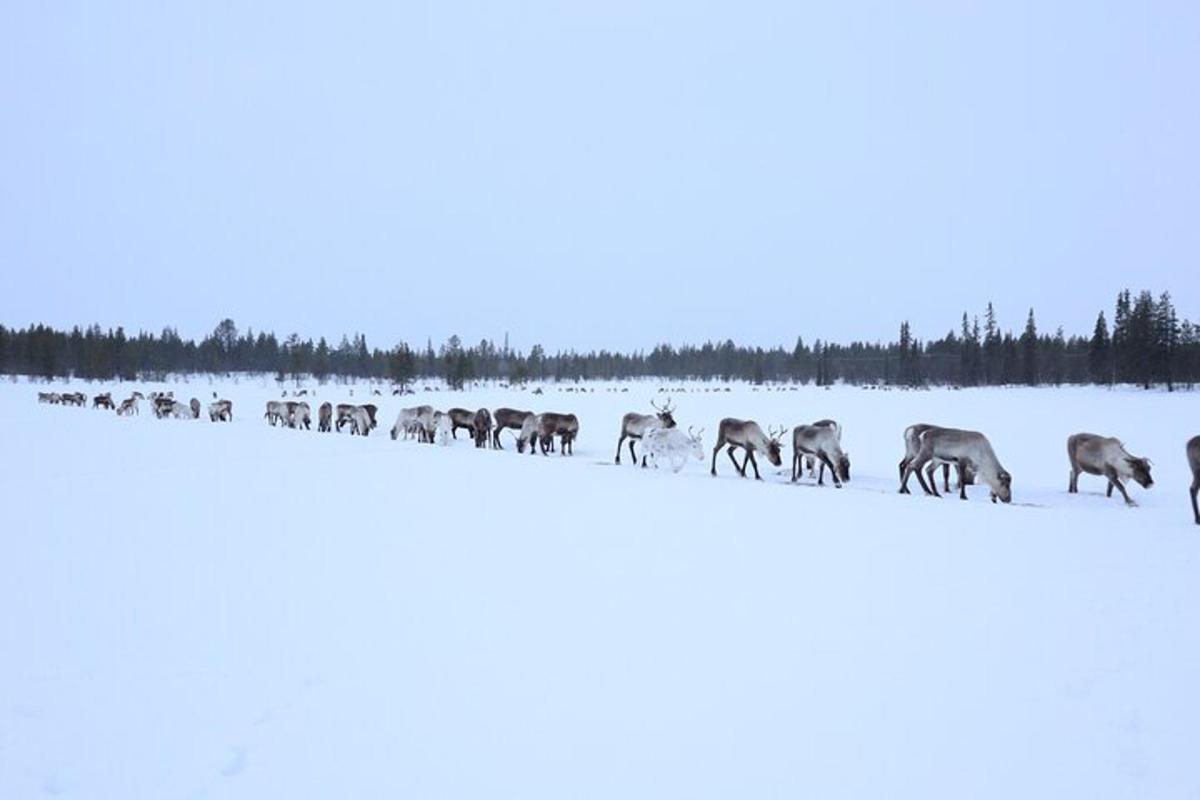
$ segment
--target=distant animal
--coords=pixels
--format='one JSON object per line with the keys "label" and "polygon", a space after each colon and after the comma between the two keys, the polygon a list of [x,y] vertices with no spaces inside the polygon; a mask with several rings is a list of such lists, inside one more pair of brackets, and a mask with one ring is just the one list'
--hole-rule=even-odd
{"label": "distant animal", "polygon": [[840,427],[833,420],[824,420],[814,424],[797,426],[793,430],[793,462],[792,481],[796,483],[802,471],[802,456],[811,455],[821,463],[821,470],[817,485],[823,485],[823,474],[826,466],[830,469],[835,487],[840,488],[843,480],[849,480],[849,470],[850,464],[848,456],[842,449],[840,443]]}
{"label": "distant animal", "polygon": [[351,435],[357,434],[363,436],[368,436],[372,428],[370,416],[365,407],[361,406],[355,406],[351,416]]}
{"label": "distant animal", "polygon": [[156,417],[162,418],[173,413],[175,402],[172,397],[164,395],[159,395],[153,399],[153,407]]}
{"label": "distant animal", "polygon": [[340,403],[336,405],[336,420],[335,427],[338,432],[342,429],[343,425],[352,425],[354,412],[357,407],[356,405]]}
{"label": "distant animal", "polygon": [[657,427],[650,430],[643,436],[643,458],[647,458],[656,468],[661,461],[669,463],[673,472],[679,472],[685,464],[689,455],[702,462],[706,457],[702,442],[703,429],[694,433],[690,427],[686,433],[673,426],[671,427]]}
{"label": "distant animal", "polygon": [[63,393],[60,397],[60,403],[64,405],[71,405],[79,407],[85,406],[87,401],[87,396],[80,392],[74,392],[72,393]]}
{"label": "distant animal", "polygon": [[1186,446],[1187,459],[1192,476],[1192,482],[1190,488],[1190,496],[1194,514],[1195,523],[1200,526],[1200,509],[1197,502],[1197,496],[1200,491],[1200,436],[1195,436],[1189,440]]}
{"label": "distant animal", "polygon": [[427,433],[427,440],[431,443],[436,443],[443,446],[448,446],[452,439],[452,427],[453,423],[449,414],[439,411],[435,411],[431,416],[431,426]]}
{"label": "distant animal", "polygon": [[423,417],[432,417],[433,409],[428,404],[401,410],[391,430],[391,437],[394,441],[401,436],[405,438],[415,437],[420,441],[425,441],[425,427]]}
{"label": "distant animal", "polygon": [[[920,437],[924,432],[940,427],[929,424],[921,423],[908,426],[904,432],[905,454],[899,463],[899,473],[901,484],[900,492],[905,494],[909,493],[904,477],[909,464],[917,455],[920,449]],[[932,458],[927,464],[924,476],[919,472],[916,477],[925,493],[930,493],[930,484],[936,494],[935,475],[938,466],[942,466],[944,491],[950,493],[949,474],[952,462]],[[973,485],[975,481],[974,467],[968,463],[953,463],[956,468],[959,490],[965,485]]]}
{"label": "distant animal", "polygon": [[199,418],[201,410],[201,404],[198,398],[192,397],[189,402],[189,407],[192,414],[192,418],[197,419]]}
{"label": "distant animal", "polygon": [[485,408],[481,408],[476,411],[473,422],[474,440],[476,448],[484,448],[490,446],[492,442],[492,420],[490,412]]}
{"label": "distant animal", "polygon": [[55,393],[37,392],[38,403],[57,404],[59,401],[59,396]]}
{"label": "distant animal", "polygon": [[[969,464],[980,479],[989,486],[993,503],[998,499],[1005,503],[1012,502],[1011,476],[1000,464],[989,441],[982,433],[949,428],[932,428],[919,435],[920,447],[915,458],[907,465],[901,488],[906,490],[908,478],[915,472],[920,482],[920,471],[933,459],[965,466]],[[936,485],[929,487],[923,486],[927,494],[938,496]],[[967,499],[965,484],[960,483],[960,499]]]}
{"label": "distant animal", "polygon": [[452,437],[456,439],[456,431],[461,428],[473,433],[474,427],[475,413],[463,408],[454,407],[449,409],[447,413],[451,420],[451,431]]}
{"label": "distant animal", "polygon": [[221,421],[228,422],[232,421],[232,405],[231,401],[222,399],[223,400],[217,400],[209,404],[209,409],[210,421],[216,422]]}
{"label": "distant animal", "polygon": [[374,430],[377,426],[377,413],[378,409],[376,405],[369,403],[360,406],[368,413],[370,428]]}
{"label": "distant animal", "polygon": [[135,393],[134,395],[124,400],[117,409],[117,414],[125,416],[139,413],[139,393]]}
{"label": "distant animal", "polygon": [[1079,433],[1067,437],[1067,451],[1071,468],[1068,493],[1078,493],[1078,476],[1082,472],[1094,475],[1102,475],[1108,479],[1106,496],[1111,497],[1114,486],[1120,491],[1127,505],[1137,505],[1129,496],[1121,479],[1132,479],[1148,490],[1153,484],[1151,473],[1151,464],[1148,459],[1135,457],[1128,453],[1121,442],[1116,437],[1105,437],[1089,433]]}
{"label": "distant animal", "polygon": [[497,449],[503,449],[501,443],[501,432],[506,429],[520,430],[527,417],[534,416],[531,411],[521,411],[505,407],[495,409],[493,416],[494,424],[492,433],[493,447]]}
{"label": "distant animal", "polygon": [[[720,421],[716,443],[712,451],[711,475],[717,475],[716,460],[721,447],[728,445],[727,451],[730,459],[741,476],[745,477],[747,464],[754,466],[755,479],[761,480],[754,452],[765,453],[771,465],[782,466],[780,439],[786,429],[782,427],[776,432],[772,427],[766,434],[756,422],[730,418],[725,418]],[[743,449],[746,455],[741,465],[737,463],[734,453],[737,448]]]}
{"label": "distant animal", "polygon": [[[638,460],[634,447],[635,441],[640,440],[650,431],[657,428],[675,428],[676,422],[672,413],[671,401],[669,397],[666,404],[660,408],[652,399],[650,402],[656,413],[647,415],[634,412],[627,413],[623,416],[620,435],[618,440],[615,459],[616,464],[620,465],[622,445],[628,438],[630,455],[635,467]],[[642,466],[646,467],[646,457],[643,453]]]}
{"label": "distant animal", "polygon": [[114,409],[115,405],[112,399],[111,393],[97,394],[93,399],[93,408],[104,408],[110,410]]}
{"label": "distant animal", "polygon": [[159,416],[170,416],[176,419],[194,419],[198,417],[199,406],[198,401],[195,407],[189,404],[171,400],[169,409]]}
{"label": "distant animal", "polygon": [[333,408],[332,403],[326,401],[319,406],[318,413],[318,432],[331,432],[332,428]]}

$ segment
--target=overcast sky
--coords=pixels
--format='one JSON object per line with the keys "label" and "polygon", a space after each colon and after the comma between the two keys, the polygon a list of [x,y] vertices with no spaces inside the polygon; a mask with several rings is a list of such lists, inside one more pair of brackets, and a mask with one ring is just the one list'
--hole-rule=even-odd
{"label": "overcast sky", "polygon": [[905,317],[921,337],[938,335],[994,300],[1004,326],[1018,329],[1032,304],[1043,327],[1086,332],[1123,286],[1173,291],[1182,316],[1200,318],[1200,2],[998,2],[673,3],[627,2],[125,3],[4,0],[0,19],[0,323],[87,323],[203,334],[228,315],[244,326],[315,336],[363,331],[372,345],[505,336],[517,346],[632,348],[726,337],[753,344],[892,337]]}

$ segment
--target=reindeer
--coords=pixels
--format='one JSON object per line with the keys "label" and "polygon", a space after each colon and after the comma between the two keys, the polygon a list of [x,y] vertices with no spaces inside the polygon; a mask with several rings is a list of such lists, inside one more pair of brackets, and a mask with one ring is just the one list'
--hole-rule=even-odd
{"label": "reindeer", "polygon": [[793,429],[793,461],[792,482],[797,482],[802,471],[802,456],[806,455],[816,458],[822,464],[817,485],[823,485],[823,475],[826,465],[830,469],[835,487],[840,488],[843,480],[848,481],[850,464],[848,456],[840,447],[840,427],[833,420],[823,420],[815,424],[798,426]]}
{"label": "reindeer", "polygon": [[479,408],[476,413],[473,421],[474,431],[474,439],[476,448],[483,448],[489,446],[492,441],[492,420],[490,412],[485,408]]}
{"label": "reindeer", "polygon": [[170,405],[161,413],[160,417],[170,416],[176,419],[195,419],[198,415],[198,401],[195,409],[190,405],[179,401],[169,400]]}
{"label": "reindeer", "polygon": [[541,423],[540,415],[530,413],[523,421],[516,443],[518,453],[523,453],[526,446],[528,446],[531,455],[535,453],[538,440],[538,433],[540,429]]}
{"label": "reindeer", "polygon": [[[765,434],[755,421],[745,421],[733,418],[724,418],[719,425],[717,439],[712,454],[711,475],[716,476],[716,458],[722,446],[728,445],[728,455],[741,476],[745,478],[747,463],[754,467],[756,481],[761,479],[754,454],[756,451],[765,453],[770,463],[777,467],[782,465],[780,439],[787,428],[781,427],[777,432],[772,428]],[[738,447],[746,450],[746,455],[741,466],[737,463],[734,452]]]}
{"label": "reindeer", "polygon": [[374,430],[377,426],[377,422],[376,418],[378,409],[376,405],[370,403],[360,406],[368,413],[370,428]]}
{"label": "reindeer", "polygon": [[288,409],[285,402],[272,400],[266,402],[266,411],[263,417],[273,426],[280,424],[287,424],[290,419]]}
{"label": "reindeer", "polygon": [[368,436],[372,427],[369,413],[364,406],[355,406],[351,416],[351,435],[358,434],[362,436]]}
{"label": "reindeer", "polygon": [[678,473],[686,463],[689,454],[702,462],[705,456],[702,440],[703,429],[694,433],[690,427],[686,434],[676,427],[655,427],[646,432],[643,438],[643,458],[649,458],[657,469],[660,458],[669,461],[673,472]]}
{"label": "reindeer", "polygon": [[201,410],[201,404],[198,398],[192,397],[189,402],[189,407],[192,414],[192,418],[197,419],[199,418]]}
{"label": "reindeer", "polygon": [[231,401],[222,399],[210,403],[208,408],[211,422],[221,421],[228,422],[232,421],[232,405]]}
{"label": "reindeer", "polygon": [[494,413],[494,427],[492,433],[492,443],[494,448],[503,449],[501,443],[501,432],[505,429],[521,430],[526,418],[533,416],[533,412],[516,410],[504,407],[497,409]]}
{"label": "reindeer", "polygon": [[335,428],[339,432],[345,424],[353,425],[353,418],[356,406],[351,404],[340,403],[336,405],[336,419]]}
{"label": "reindeer", "polygon": [[139,403],[140,393],[135,392],[132,396],[124,400],[116,410],[118,415],[126,416],[139,413]]}
{"label": "reindeer", "polygon": [[60,400],[61,404],[82,407],[86,405],[87,399],[86,395],[80,392],[75,392],[71,393],[65,393],[60,396]]}
{"label": "reindeer", "polygon": [[329,401],[325,401],[319,406],[318,413],[318,432],[332,432],[333,405]]}
{"label": "reindeer", "polygon": [[302,427],[306,430],[311,430],[311,412],[310,405],[304,401],[287,401],[289,427],[296,428]]}
{"label": "reindeer", "polygon": [[1071,469],[1068,493],[1078,493],[1078,477],[1081,472],[1105,476],[1108,480],[1106,496],[1111,497],[1114,486],[1120,491],[1127,505],[1132,506],[1137,505],[1129,496],[1120,478],[1132,479],[1148,490],[1153,484],[1150,472],[1151,465],[1148,459],[1133,457],[1125,449],[1122,442],[1114,437],[1105,437],[1088,433],[1078,433],[1068,437],[1067,450]]}
{"label": "reindeer", "polygon": [[[621,462],[621,452],[623,443],[628,439],[631,458],[635,467],[638,461],[634,447],[634,442],[642,439],[650,431],[657,428],[673,428],[677,424],[672,414],[671,401],[669,397],[666,403],[662,408],[652,400],[650,402],[656,413],[648,415],[631,412],[625,414],[622,419],[622,426],[617,446],[615,462],[618,466]],[[642,466],[646,467],[646,457],[643,453]]]}
{"label": "reindeer", "polygon": [[425,426],[422,420],[424,415],[432,416],[433,408],[427,405],[402,409],[399,414],[390,432],[391,437],[394,441],[402,435],[407,439],[411,436],[417,437],[419,441],[424,441]]}
{"label": "reindeer", "polygon": [[[980,432],[935,427],[925,431],[919,435],[920,447],[917,454],[907,466],[902,481],[901,491],[905,491],[909,477],[915,472],[920,483],[920,470],[934,459],[957,464],[963,467],[969,464],[980,479],[990,487],[992,503],[998,499],[1005,503],[1012,502],[1011,476],[1000,464],[987,438]],[[935,485],[929,487],[922,485],[928,495],[939,496]],[[960,482],[960,499],[967,499],[965,484]]]}
{"label": "reindeer", "polygon": [[451,420],[451,430],[452,438],[456,439],[456,433],[459,428],[463,428],[469,432],[473,433],[474,429],[475,413],[464,408],[450,408],[447,413]]}
{"label": "reindeer", "polygon": [[93,399],[93,408],[104,408],[110,410],[114,409],[115,405],[112,399],[111,393],[97,394]]}
{"label": "reindeer", "polygon": [[[944,491],[950,493],[949,474],[952,463],[956,466],[959,490],[965,485],[974,485],[975,481],[974,469],[970,463],[956,463],[935,458],[929,461],[924,476],[919,472],[916,477],[925,493],[930,493],[929,485],[933,487],[933,493],[936,493],[935,474],[938,466],[942,466]],[[908,426],[904,432],[905,454],[899,463],[899,474],[901,482],[900,493],[909,493],[904,477],[908,465],[917,455],[920,449],[920,436],[926,431],[940,428],[938,426],[923,423]]]}
{"label": "reindeer", "polygon": [[1197,496],[1200,491],[1200,435],[1190,439],[1186,446],[1187,459],[1193,478],[1190,488],[1190,496],[1194,514],[1195,523],[1200,526],[1200,509],[1197,502]]}
{"label": "reindeer", "polygon": [[547,412],[539,415],[538,433],[543,455],[553,452],[553,436],[558,435],[560,439],[560,455],[573,455],[573,443],[578,434],[579,426],[578,418],[573,414],[562,414],[551,412]]}
{"label": "reindeer", "polygon": [[449,446],[452,439],[453,427],[453,421],[449,414],[439,411],[434,411],[431,417],[431,423],[426,432],[428,443],[436,443],[442,446]]}
{"label": "reindeer", "polygon": [[153,409],[157,418],[162,418],[172,413],[175,402],[173,397],[161,394],[153,398]]}

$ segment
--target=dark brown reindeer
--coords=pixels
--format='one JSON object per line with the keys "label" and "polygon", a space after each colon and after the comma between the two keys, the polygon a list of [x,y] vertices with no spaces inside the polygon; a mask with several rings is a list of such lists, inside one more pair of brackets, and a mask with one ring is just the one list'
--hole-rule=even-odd
{"label": "dark brown reindeer", "polygon": [[332,402],[326,401],[319,406],[318,413],[318,432],[332,432],[333,408]]}
{"label": "dark brown reindeer", "polygon": [[795,426],[792,433],[793,459],[792,481],[796,483],[802,471],[802,457],[816,458],[820,463],[818,485],[823,485],[823,474],[827,466],[832,474],[835,487],[841,488],[841,482],[849,480],[850,461],[848,456],[840,447],[840,426],[832,420],[822,420],[810,425]]}
{"label": "dark brown reindeer", "polygon": [[490,412],[485,408],[481,408],[476,411],[473,422],[473,427],[474,441],[476,448],[484,448],[490,446],[492,442],[492,420]]}
{"label": "dark brown reindeer", "polygon": [[501,443],[501,432],[505,429],[520,430],[527,417],[534,416],[532,411],[521,411],[505,407],[496,409],[493,416],[494,422],[492,433],[492,443],[494,448],[503,449]]}
{"label": "dark brown reindeer", "polygon": [[[638,461],[634,446],[635,441],[640,440],[651,430],[658,428],[675,428],[676,422],[672,414],[671,401],[669,397],[666,404],[660,408],[652,399],[650,402],[656,413],[647,415],[634,412],[626,413],[622,419],[622,425],[616,451],[615,463],[620,465],[622,445],[628,439],[631,458],[635,467]],[[643,452],[642,467],[646,467],[646,458]]]}
{"label": "dark brown reindeer", "polygon": [[110,410],[114,409],[115,405],[112,399],[111,393],[97,394],[93,399],[93,408],[104,408]]}
{"label": "dark brown reindeer", "polygon": [[466,409],[465,408],[451,408],[446,412],[451,421],[451,437],[457,439],[456,433],[458,429],[462,428],[473,434],[474,429],[475,413]]}
{"label": "dark brown reindeer", "polygon": [[1102,475],[1108,479],[1106,496],[1111,497],[1114,486],[1120,491],[1127,505],[1137,505],[1129,496],[1120,479],[1133,479],[1144,488],[1148,489],[1154,484],[1150,473],[1151,465],[1148,459],[1135,457],[1128,453],[1121,442],[1114,437],[1105,437],[1089,433],[1078,433],[1068,437],[1067,448],[1071,469],[1068,493],[1078,493],[1078,476],[1082,472],[1094,475]]}
{"label": "dark brown reindeer", "polygon": [[1194,514],[1194,522],[1200,526],[1200,508],[1197,503],[1197,496],[1200,491],[1200,436],[1195,436],[1189,440],[1186,446],[1187,459],[1192,475],[1192,482],[1190,488],[1190,496]]}
{"label": "dark brown reindeer", "polygon": [[334,426],[336,431],[340,432],[344,424],[353,426],[355,411],[357,407],[352,404],[340,403],[335,406],[336,416],[336,420]]}
{"label": "dark brown reindeer", "polygon": [[[900,493],[910,493],[904,478],[907,466],[917,455],[920,449],[920,437],[925,431],[939,428],[939,426],[921,423],[908,426],[904,432],[905,454],[899,463],[899,474],[901,482]],[[936,495],[935,473],[939,465],[943,468],[944,491],[950,493],[949,474],[952,463],[934,458],[928,462],[924,475],[917,473],[917,479],[925,493],[931,493],[930,485]],[[965,485],[974,485],[975,481],[974,469],[969,463],[955,464],[957,472],[959,490]]]}
{"label": "dark brown reindeer", "polygon": [[[991,501],[1012,502],[1011,476],[1000,464],[989,441],[981,432],[936,427],[925,431],[919,436],[920,446],[919,451],[906,467],[900,491],[905,492],[908,480],[914,472],[921,478],[921,470],[933,459],[973,468],[976,475],[991,488]],[[921,484],[929,495],[939,496],[935,485],[928,487]],[[960,482],[960,499],[967,499],[965,484]]]}
{"label": "dark brown reindeer", "polygon": [[377,427],[377,415],[378,409],[376,405],[371,403],[361,405],[368,415],[370,428],[373,430]]}
{"label": "dark brown reindeer", "polygon": [[578,434],[579,428],[578,418],[573,414],[562,414],[551,412],[547,412],[538,415],[538,424],[537,435],[544,456],[553,451],[553,436],[560,436],[560,455],[573,455],[573,443]]}
{"label": "dark brown reindeer", "polygon": [[[712,452],[711,475],[717,475],[716,466],[717,456],[722,446],[728,445],[727,451],[730,459],[741,476],[745,477],[747,464],[754,467],[756,481],[761,479],[754,453],[759,452],[765,453],[770,463],[777,467],[782,465],[780,438],[786,429],[781,427],[778,431],[771,429],[765,434],[756,422],[730,418],[725,418],[720,421],[716,442]],[[741,465],[737,463],[734,452],[738,448],[745,449],[746,455]]]}

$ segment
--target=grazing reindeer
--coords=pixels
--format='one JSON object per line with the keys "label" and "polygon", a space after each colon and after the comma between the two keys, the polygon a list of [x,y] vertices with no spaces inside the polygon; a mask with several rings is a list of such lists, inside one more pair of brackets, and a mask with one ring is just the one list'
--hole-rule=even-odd
{"label": "grazing reindeer", "polygon": [[135,392],[132,396],[124,400],[117,409],[117,414],[125,416],[133,414],[139,414],[139,403],[140,393]]}
{"label": "grazing reindeer", "polygon": [[335,427],[338,432],[342,429],[343,425],[352,425],[354,412],[356,405],[340,403],[336,405],[336,420]]}
{"label": "grazing reindeer", "polygon": [[521,430],[526,418],[533,416],[533,412],[516,410],[504,407],[497,409],[494,414],[494,426],[492,434],[492,443],[494,448],[503,449],[501,443],[501,432],[505,429]]}
{"label": "grazing reindeer", "polygon": [[[648,415],[631,412],[624,415],[616,452],[615,463],[619,465],[621,461],[621,452],[623,443],[628,439],[631,458],[636,467],[637,458],[633,443],[637,440],[641,440],[650,431],[657,428],[673,428],[676,424],[672,414],[671,401],[669,397],[666,403],[663,407],[658,406],[652,399],[650,402],[656,413]],[[642,467],[646,466],[645,453],[642,459]]]}
{"label": "grazing reindeer", "polygon": [[[924,432],[940,427],[930,424],[915,424],[907,427],[904,432],[905,454],[899,463],[899,474],[901,482],[900,493],[910,493],[904,479],[907,466],[917,455],[920,449],[920,437]],[[935,474],[938,466],[942,466],[944,491],[950,493],[949,474],[952,462],[944,461],[934,458],[929,461],[924,475],[917,473],[918,481],[926,493],[930,493],[929,485],[933,487],[933,493],[936,493]],[[955,463],[960,491],[964,485],[974,485],[975,481],[974,469],[970,463]],[[930,483],[925,482],[926,477]]]}
{"label": "grazing reindeer", "polygon": [[[915,471],[920,482],[920,470],[933,459],[972,467],[978,477],[990,487],[992,501],[1000,500],[1005,503],[1011,502],[1011,476],[1000,464],[989,441],[982,433],[948,428],[932,428],[919,435],[920,447],[915,458],[907,465],[902,483],[901,491],[905,490],[909,478]],[[928,487],[923,486],[927,494],[938,496],[936,485]],[[965,484],[960,483],[960,499],[967,499]]]}
{"label": "grazing reindeer", "polygon": [[159,417],[171,416],[176,419],[194,419],[198,417],[198,413],[199,405],[197,400],[195,408],[190,404],[185,404],[181,402],[171,400],[169,406]]}
{"label": "grazing reindeer", "polygon": [[434,411],[431,417],[431,424],[426,433],[427,437],[429,443],[436,443],[443,446],[449,446],[452,439],[453,423],[449,414],[439,411]]}
{"label": "grazing reindeer", "polygon": [[579,428],[578,418],[573,414],[563,414],[549,412],[539,415],[538,436],[544,456],[553,451],[553,437],[557,434],[560,438],[560,455],[573,455],[573,443],[578,434]]}
{"label": "grazing reindeer", "polygon": [[172,413],[175,402],[172,397],[165,395],[159,395],[153,399],[153,407],[156,417],[160,419]]}
{"label": "grazing reindeer", "polygon": [[228,422],[232,421],[232,403],[228,400],[217,400],[209,404],[210,422],[223,421]]}
{"label": "grazing reindeer", "polygon": [[369,422],[371,429],[375,429],[377,426],[377,413],[378,409],[376,405],[369,403],[361,406],[367,413],[369,418]]}
{"label": "grazing reindeer", "polygon": [[475,413],[463,408],[450,408],[447,413],[451,421],[451,430],[452,438],[456,439],[456,433],[458,429],[462,428],[473,434],[474,429]]}
{"label": "grazing reindeer", "polygon": [[817,458],[821,466],[817,485],[823,485],[823,475],[826,465],[830,469],[835,487],[840,489],[842,481],[848,481],[850,464],[848,456],[840,447],[840,427],[831,420],[824,420],[815,424],[798,426],[793,429],[793,461],[792,482],[797,482],[802,471],[802,456],[806,455]]}
{"label": "grazing reindeer", "polygon": [[518,453],[523,453],[527,445],[531,455],[535,453],[538,440],[538,434],[541,424],[540,415],[530,413],[523,422],[516,443]]}
{"label": "grazing reindeer", "polygon": [[1071,468],[1068,493],[1078,493],[1078,477],[1081,472],[1105,476],[1108,480],[1106,496],[1111,497],[1114,486],[1120,491],[1127,505],[1137,505],[1130,497],[1120,479],[1133,479],[1144,488],[1149,489],[1153,484],[1150,472],[1151,465],[1148,459],[1130,456],[1120,441],[1113,437],[1104,437],[1088,433],[1079,433],[1068,437],[1067,450]]}
{"label": "grazing reindeer", "polygon": [[364,406],[355,406],[351,416],[351,435],[358,434],[362,436],[368,436],[372,428],[370,414]]}
{"label": "grazing reindeer", "polygon": [[689,454],[701,462],[706,458],[702,442],[703,429],[694,433],[690,427],[686,434],[676,427],[657,427],[648,431],[643,438],[643,457],[651,460],[657,469],[660,459],[669,461],[673,472],[678,472],[685,466]]}
{"label": "grazing reindeer", "polygon": [[1193,478],[1190,488],[1190,496],[1194,514],[1195,523],[1200,526],[1200,508],[1197,503],[1197,495],[1200,490],[1200,435],[1189,440],[1186,446],[1187,459]]}
{"label": "grazing reindeer", "polygon": [[474,439],[476,448],[483,448],[489,446],[492,440],[492,420],[490,412],[485,408],[479,408],[476,413],[473,421]]}
{"label": "grazing reindeer", "polygon": [[93,408],[104,408],[110,410],[114,409],[115,405],[112,399],[111,393],[97,394],[93,399]]}
{"label": "grazing reindeer", "polygon": [[402,409],[390,433],[394,441],[403,434],[406,439],[413,435],[420,441],[425,441],[425,426],[423,419],[427,416],[432,418],[433,408],[427,405]]}
{"label": "grazing reindeer", "polygon": [[318,413],[318,432],[331,432],[332,428],[333,410],[333,405],[329,401],[325,401],[319,406]]}
{"label": "grazing reindeer", "polygon": [[311,430],[311,410],[309,404],[303,401],[297,402],[291,400],[286,403],[288,411],[288,423],[290,428],[298,428],[302,427],[306,430]]}
{"label": "grazing reindeer", "polygon": [[200,417],[201,408],[201,404],[198,398],[192,397],[189,402],[189,407],[191,411],[192,418],[197,419]]}
{"label": "grazing reindeer", "polygon": [[[719,425],[717,439],[712,454],[711,475],[716,476],[716,458],[722,446],[728,445],[728,455],[741,476],[745,478],[747,463],[754,467],[756,481],[761,479],[754,453],[759,452],[765,453],[770,463],[777,467],[782,465],[780,438],[786,429],[781,427],[777,432],[771,428],[766,435],[755,421],[745,421],[733,418],[724,418]],[[737,463],[734,452],[738,448],[745,449],[746,455],[741,466]]]}
{"label": "grazing reindeer", "polygon": [[264,417],[273,427],[279,424],[286,424],[289,420],[289,415],[287,405],[281,401],[267,401]]}

